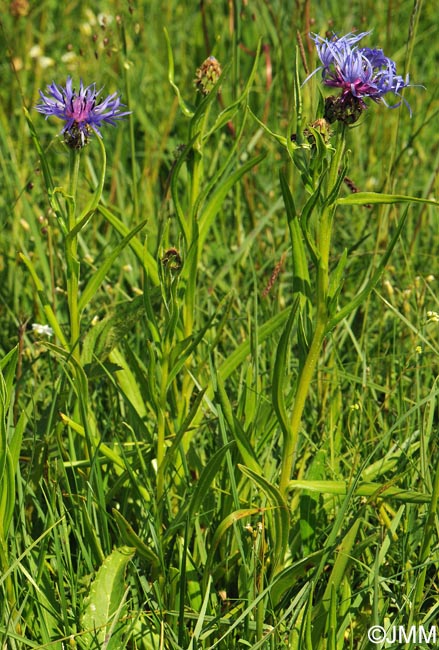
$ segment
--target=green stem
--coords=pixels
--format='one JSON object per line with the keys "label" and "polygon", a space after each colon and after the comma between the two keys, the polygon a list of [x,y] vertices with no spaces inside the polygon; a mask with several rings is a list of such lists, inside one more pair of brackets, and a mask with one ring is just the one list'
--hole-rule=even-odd
{"label": "green stem", "polygon": [[[282,453],[282,463],[279,489],[281,493],[286,496],[294,465],[294,459],[301,426],[303,413],[310,387],[319,358],[328,323],[327,299],[329,282],[329,259],[333,218],[335,210],[334,202],[324,205],[320,219],[317,244],[318,252],[316,311],[316,323],[310,347],[299,377],[296,393],[291,416],[289,433],[285,438]],[[330,164],[326,189],[326,198],[329,197],[338,180],[340,165],[345,147],[344,128],[338,134],[335,150]]]}
{"label": "green stem", "polygon": [[160,386],[160,397],[157,421],[157,502],[159,504],[164,492],[164,471],[165,465],[164,463],[166,451],[166,419],[167,397],[167,388],[169,372],[168,357],[169,359],[169,347],[166,343],[163,353],[162,360],[162,368]]}
{"label": "green stem", "polygon": [[288,486],[293,470],[294,457],[297,445],[301,424],[303,412],[310,386],[319,357],[322,343],[326,329],[326,319],[320,318],[317,322],[310,348],[301,372],[297,388],[291,417],[289,434],[286,438],[282,452],[282,462],[280,482],[279,488],[282,495],[286,495],[288,490]]}
{"label": "green stem", "polygon": [[[134,130],[134,120],[132,112],[129,116],[129,127],[130,145],[131,167],[132,192],[133,204],[133,210],[134,222],[137,223],[139,218],[139,210],[137,170],[136,141]],[[127,100],[127,105],[131,107],[130,86],[128,72],[125,72],[125,85]]]}
{"label": "green stem", "polygon": [[[79,263],[77,259],[77,235],[66,238],[67,285],[67,294],[70,322],[70,344],[73,356],[79,363],[80,355],[79,345],[78,347],[80,332],[80,322],[78,306],[79,274]],[[68,229],[70,234],[76,226],[76,199],[78,183],[80,156],[79,150],[70,150],[70,167],[68,197]]]}
{"label": "green stem", "polygon": [[430,568],[431,547],[436,528],[436,522],[439,499],[439,461],[436,466],[432,493],[424,529],[419,557],[419,565],[421,569],[419,576],[417,577],[412,610],[411,608],[410,625],[415,620],[421,621],[422,617],[421,606],[425,598],[425,594],[424,590],[427,573]]}
{"label": "green stem", "polygon": [[[188,270],[183,311],[184,327],[184,331],[186,338],[192,334],[195,303],[196,282],[197,274],[199,251],[197,220],[197,205],[200,192],[200,187],[204,169],[204,164],[202,150],[202,139],[209,109],[207,108],[198,125],[200,130],[197,138],[192,147],[192,153],[189,159],[189,174],[190,178],[189,197],[189,207],[188,211],[186,251],[187,263],[191,266]],[[193,138],[192,128],[192,124],[189,131],[189,138]]]}
{"label": "green stem", "polygon": [[[202,150],[202,141],[209,109],[208,107],[200,122],[200,129],[198,137],[194,144],[189,171],[191,181],[189,198],[187,251],[186,249],[188,270],[186,277],[186,285],[182,310],[184,335],[186,338],[192,336],[194,325],[194,316],[196,296],[196,288],[199,254],[199,240],[197,206],[200,193],[200,188],[204,170],[204,164]],[[192,376],[188,372],[183,380],[181,405],[184,409],[188,408],[193,385]],[[189,357],[186,362],[186,367],[190,368],[191,358]],[[193,137],[190,129],[189,137]]]}

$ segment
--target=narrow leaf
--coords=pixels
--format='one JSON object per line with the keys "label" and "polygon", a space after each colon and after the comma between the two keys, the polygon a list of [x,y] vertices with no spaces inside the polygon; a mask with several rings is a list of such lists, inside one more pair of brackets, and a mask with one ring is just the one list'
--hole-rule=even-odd
{"label": "narrow leaf", "polygon": [[62,330],[61,329],[43,286],[37,274],[34,266],[31,260],[23,254],[19,252],[19,257],[24,263],[28,269],[31,275],[45,313],[47,321],[64,348],[69,350],[69,346]]}
{"label": "narrow leaf", "polygon": [[166,42],[167,47],[168,61],[168,79],[170,84],[174,90],[178,99],[179,104],[181,109],[183,113],[186,117],[192,117],[194,113],[193,109],[184,101],[181,95],[180,91],[178,87],[174,81],[174,62],[171,44],[170,41],[167,29],[164,27],[164,34]]}
{"label": "narrow leaf", "polygon": [[223,536],[232,525],[244,518],[253,516],[254,515],[260,513],[260,508],[253,507],[255,508],[242,509],[234,511],[224,518],[217,528],[212,539],[208,555],[206,559],[206,563],[204,575],[209,575],[212,570],[211,566],[215,552]]}
{"label": "narrow leaf", "polygon": [[58,195],[55,191],[55,188],[48,161],[39,139],[28,110],[24,106],[23,108],[24,114],[30,130],[31,137],[40,160],[42,170],[50,204],[57,216],[60,227],[64,235],[67,235],[68,231],[66,225],[64,212],[58,199]]}
{"label": "narrow leaf", "polygon": [[254,471],[258,473],[262,473],[262,469],[259,464],[256,454],[252,446],[250,441],[237,418],[234,416],[231,404],[225,388],[224,382],[220,374],[216,374],[217,386],[217,395],[222,408],[225,419],[230,430],[234,438],[244,463]]}
{"label": "narrow leaf", "polygon": [[394,194],[386,194],[371,192],[358,192],[346,197],[338,198],[336,202],[339,205],[353,205],[376,204],[391,204],[405,202],[411,202],[431,204],[439,207],[439,202],[435,201],[435,200],[403,195]]}
{"label": "narrow leaf", "polygon": [[252,117],[256,122],[269,136],[275,140],[280,144],[285,147],[287,146],[287,139],[283,136],[277,134],[269,129],[255,114],[249,107],[247,109]]}
{"label": "narrow leaf", "polygon": [[407,207],[399,223],[395,233],[380,261],[380,262],[372,276],[363,290],[357,294],[355,298],[346,305],[329,321],[327,329],[328,332],[332,330],[336,324],[348,316],[351,312],[362,304],[366,298],[375,287],[379,281],[386,266],[392,252],[399,238],[407,216],[408,209]]}
{"label": "narrow leaf", "polygon": [[267,153],[264,153],[248,161],[240,167],[221,183],[218,188],[214,191],[200,217],[200,247],[202,247],[214,218],[217,214],[222,206],[224,200],[230,190],[240,178],[246,174],[251,169],[262,161],[265,157]]}
{"label": "narrow leaf", "polygon": [[286,210],[290,234],[292,248],[293,270],[293,291],[296,293],[301,293],[308,298],[310,294],[310,281],[308,269],[308,265],[303,238],[302,230],[299,223],[292,195],[284,174],[280,173],[280,179],[281,189]]}
{"label": "narrow leaf", "polygon": [[179,224],[187,246],[190,246],[190,225],[182,207],[179,196],[179,190],[178,179],[181,167],[193,150],[193,146],[199,134],[195,134],[194,136],[184,147],[173,166],[171,175],[170,188],[176,214]]}
{"label": "narrow leaf", "polygon": [[[129,245],[135,254],[139,261],[144,267],[148,277],[156,287],[160,284],[157,267],[157,263],[150,253],[144,247],[137,237],[135,237],[129,240]],[[115,229],[124,237],[128,236],[130,232],[128,227],[106,207],[100,204],[98,206],[98,210]]]}
{"label": "narrow leaf", "polygon": [[130,241],[145,225],[147,221],[144,221],[136,226],[113,250],[110,255],[108,255],[102,265],[92,276],[89,282],[82,293],[78,305],[78,309],[80,313],[91,300],[102,283],[107,273],[120,254]]}
{"label": "narrow leaf", "polygon": [[[389,486],[375,482],[367,483],[359,483],[355,488],[353,494],[356,496],[368,497],[373,498],[377,497],[384,499],[390,498],[398,501],[410,503],[429,503],[431,499],[431,494],[407,490],[393,486]],[[304,490],[324,494],[330,494],[343,496],[348,494],[350,490],[350,485],[343,481],[321,480],[303,480],[291,480],[288,485],[290,490],[295,489]]]}
{"label": "narrow leaf", "polygon": [[113,509],[112,512],[119,529],[123,542],[129,547],[135,548],[138,554],[149,562],[153,567],[157,567],[160,565],[160,561],[157,555],[151,549],[137,534],[129,523],[118,510]]}
{"label": "narrow leaf", "polygon": [[201,473],[190,500],[186,502],[186,506],[182,508],[169,529],[173,531],[188,521],[191,522],[196,515],[201,505],[209,490],[211,484],[222,465],[226,457],[226,451],[235,443],[231,442],[221,448],[211,457]]}
{"label": "narrow leaf", "polygon": [[257,474],[248,468],[242,465],[238,465],[239,469],[247,476],[263,491],[273,508],[273,513],[274,531],[273,568],[282,565],[288,544],[289,528],[289,512],[287,503],[278,488],[272,484],[262,476]]}
{"label": "narrow leaf", "polygon": [[295,320],[299,302],[298,297],[290,309],[290,315],[286,325],[279,341],[277,348],[272,381],[272,400],[275,411],[284,436],[289,437],[290,429],[285,405],[284,394],[286,380],[285,371],[287,354],[290,346],[290,336],[293,324]]}
{"label": "narrow leaf", "polygon": [[345,574],[352,557],[352,549],[356,540],[361,520],[356,519],[338,547],[336,559],[330,575],[327,581],[327,585],[324,593],[315,609],[315,622],[313,630],[313,647],[319,647],[320,640],[326,624],[327,618],[330,612],[331,598],[332,593],[338,589]]}
{"label": "narrow leaf", "polygon": [[225,124],[231,120],[234,115],[248,96],[255,77],[259,61],[261,46],[261,38],[258,43],[254,60],[253,66],[242,93],[238,98],[224,109],[218,116],[213,126],[205,137],[208,137]]}

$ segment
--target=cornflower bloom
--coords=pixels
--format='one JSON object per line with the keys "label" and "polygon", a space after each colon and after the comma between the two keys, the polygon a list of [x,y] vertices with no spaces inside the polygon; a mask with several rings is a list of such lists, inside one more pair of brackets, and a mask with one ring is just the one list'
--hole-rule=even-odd
{"label": "cornflower bloom", "polygon": [[85,146],[93,132],[102,137],[100,129],[104,122],[116,126],[116,121],[128,115],[129,111],[120,111],[124,106],[121,102],[118,93],[113,93],[101,101],[97,101],[103,89],[97,90],[94,82],[85,88],[81,79],[78,92],[72,87],[72,78],[68,76],[65,87],[58,85],[54,82],[47,86],[48,97],[40,90],[41,103],[36,106],[36,110],[45,115],[46,119],[50,116],[54,116],[66,121],[62,131],[66,142],[72,149],[78,149]]}
{"label": "cornflower bloom", "polygon": [[364,99],[368,97],[377,103],[381,102],[390,108],[397,108],[403,100],[411,113],[410,107],[404,98],[390,107],[382,97],[390,92],[401,97],[401,90],[409,85],[409,79],[408,74],[405,79],[396,73],[396,63],[385,55],[382,49],[360,48],[356,44],[371,31],[358,34],[350,34],[340,37],[334,36],[330,39],[325,39],[315,34],[310,35],[316,46],[321,64],[305,81],[321,70],[323,83],[329,87],[340,88],[342,92],[340,96],[327,98],[325,106],[325,117],[331,122],[338,120],[348,123],[354,123],[367,107]]}

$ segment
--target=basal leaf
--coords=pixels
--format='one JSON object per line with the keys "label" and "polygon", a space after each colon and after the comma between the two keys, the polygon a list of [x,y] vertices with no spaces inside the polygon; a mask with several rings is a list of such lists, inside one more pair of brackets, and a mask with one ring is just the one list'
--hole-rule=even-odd
{"label": "basal leaf", "polygon": [[85,633],[82,637],[88,642],[88,649],[99,650],[104,647],[110,650],[119,650],[123,648],[121,637],[121,632],[114,617],[121,618],[121,606],[124,602],[126,596],[125,573],[127,565],[134,555],[134,549],[126,546],[114,550],[103,562],[91,584],[90,591],[85,610],[82,619],[82,627]]}

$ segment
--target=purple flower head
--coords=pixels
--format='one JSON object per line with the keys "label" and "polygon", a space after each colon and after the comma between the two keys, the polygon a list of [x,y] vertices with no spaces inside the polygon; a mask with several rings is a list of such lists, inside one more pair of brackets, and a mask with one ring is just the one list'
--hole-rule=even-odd
{"label": "purple flower head", "polygon": [[64,134],[66,142],[71,148],[82,148],[88,141],[93,131],[100,137],[102,137],[100,130],[102,123],[116,125],[116,121],[129,114],[129,111],[120,112],[124,105],[120,103],[120,98],[116,92],[99,102],[98,98],[103,89],[96,90],[96,82],[85,88],[81,79],[78,92],[72,86],[72,78],[68,76],[65,87],[53,83],[47,87],[48,97],[40,90],[41,103],[36,106],[36,110],[45,115],[46,119],[50,116],[54,116],[64,120],[65,124],[61,132]]}
{"label": "purple flower head", "polygon": [[381,101],[390,108],[396,108],[403,100],[411,113],[410,107],[404,99],[390,107],[382,97],[390,92],[401,97],[401,90],[409,85],[408,74],[405,80],[400,76],[396,74],[396,65],[394,61],[384,55],[382,49],[360,48],[355,44],[370,32],[364,32],[358,35],[350,34],[340,37],[334,36],[330,39],[326,39],[314,34],[310,35],[315,44],[321,64],[305,81],[321,69],[323,83],[328,86],[338,88],[342,91],[339,97],[334,98],[337,103],[337,114],[340,115],[344,105],[351,109],[354,105],[357,116],[368,107],[363,99],[368,97],[377,102]]}

